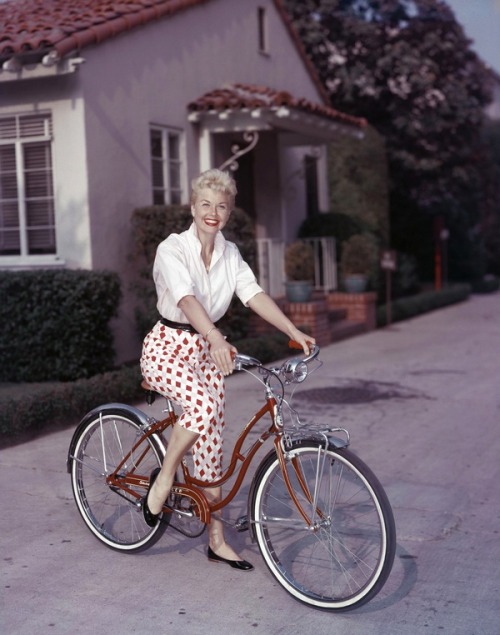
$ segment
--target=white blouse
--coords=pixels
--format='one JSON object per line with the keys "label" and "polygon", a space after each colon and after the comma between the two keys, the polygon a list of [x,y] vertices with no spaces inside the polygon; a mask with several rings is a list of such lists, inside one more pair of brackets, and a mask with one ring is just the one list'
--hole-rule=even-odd
{"label": "white blouse", "polygon": [[221,232],[217,232],[210,268],[207,274],[201,255],[201,244],[196,233],[194,222],[189,229],[180,234],[171,234],[158,246],[153,269],[153,275],[158,298],[157,307],[160,314],[165,318],[173,321],[182,322],[189,321],[177,305],[182,298],[188,295],[193,295],[198,299],[214,322],[222,318],[227,311],[234,293],[238,296],[245,306],[258,293],[263,292],[249,266],[242,258],[237,246],[233,243],[225,240]]}

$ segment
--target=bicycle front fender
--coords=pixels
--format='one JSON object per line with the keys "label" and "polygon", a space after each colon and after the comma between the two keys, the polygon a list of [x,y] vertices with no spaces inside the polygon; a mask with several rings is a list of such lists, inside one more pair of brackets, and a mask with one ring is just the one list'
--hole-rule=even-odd
{"label": "bicycle front fender", "polygon": [[[251,483],[248,498],[248,507],[251,508],[251,502],[254,496],[255,490],[269,464],[279,459],[277,450],[273,449],[263,458],[255,473]],[[333,435],[328,435],[327,449],[338,451],[347,448],[350,441]],[[295,447],[309,443],[325,448],[325,443],[324,436],[322,439],[312,436],[310,437],[303,437],[292,442],[291,451]],[[250,522],[250,534],[252,542],[256,542],[255,531],[255,527],[254,523]]]}
{"label": "bicycle front fender", "polygon": [[[68,452],[66,468],[68,473],[71,473],[71,469],[75,446],[83,428],[87,425],[89,421],[101,415],[113,414],[126,416],[134,420],[144,428],[151,423],[150,418],[142,411],[136,407],[121,403],[109,403],[97,407],[86,414],[76,428],[71,440]],[[163,449],[163,444],[157,435],[151,435],[157,438],[158,442]]]}

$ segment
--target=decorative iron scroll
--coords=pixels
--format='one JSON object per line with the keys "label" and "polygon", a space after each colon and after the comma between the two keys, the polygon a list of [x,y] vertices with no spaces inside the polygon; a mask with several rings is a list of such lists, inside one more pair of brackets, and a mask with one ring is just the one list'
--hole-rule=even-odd
{"label": "decorative iron scroll", "polygon": [[257,131],[247,131],[243,133],[243,139],[247,144],[245,147],[241,148],[239,144],[233,144],[231,147],[232,156],[223,163],[219,168],[221,170],[228,169],[234,172],[239,168],[237,159],[251,151],[256,145],[259,139],[259,135]]}

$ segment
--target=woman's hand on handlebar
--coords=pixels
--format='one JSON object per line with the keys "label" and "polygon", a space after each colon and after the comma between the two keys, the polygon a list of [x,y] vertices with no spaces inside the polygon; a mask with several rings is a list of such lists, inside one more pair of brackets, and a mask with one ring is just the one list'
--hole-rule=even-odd
{"label": "woman's hand on handlebar", "polygon": [[237,349],[226,341],[225,337],[217,329],[210,334],[208,338],[212,358],[219,370],[226,376],[231,374],[234,370],[234,357],[237,352]]}
{"label": "woman's hand on handlebar", "polygon": [[297,329],[295,329],[293,333],[292,340],[298,344],[302,349],[307,356],[311,354],[312,346],[316,344],[316,340],[310,335],[304,333]]}

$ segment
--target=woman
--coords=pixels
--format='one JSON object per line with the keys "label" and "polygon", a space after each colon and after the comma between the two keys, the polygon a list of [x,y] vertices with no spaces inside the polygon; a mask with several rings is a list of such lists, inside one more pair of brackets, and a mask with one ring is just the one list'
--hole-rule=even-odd
{"label": "woman", "polygon": [[[221,232],[229,218],[236,197],[236,185],[230,174],[214,169],[203,173],[192,182],[191,207],[193,222],[188,230],[180,234],[171,234],[158,247],[153,270],[158,298],[157,306],[162,318],[145,338],[141,360],[141,369],[144,377],[157,391],[181,405],[183,411],[173,428],[162,467],[152,472],[149,488],[143,503],[144,518],[149,525],[154,526],[173,483],[175,472],[186,452],[192,447],[195,477],[207,482],[214,482],[222,474],[222,431],[224,423],[224,377],[232,373],[234,366],[232,355],[237,352],[218,329],[216,323],[226,312],[234,293],[257,314],[299,343],[307,354],[314,339],[298,330],[260,286],[235,245],[225,240]],[[238,555],[225,541],[221,519],[212,519],[208,527],[208,557],[210,561],[223,562],[236,569],[251,570],[253,566]],[[220,500],[221,492],[218,487],[206,489],[205,494],[210,503]]]}

